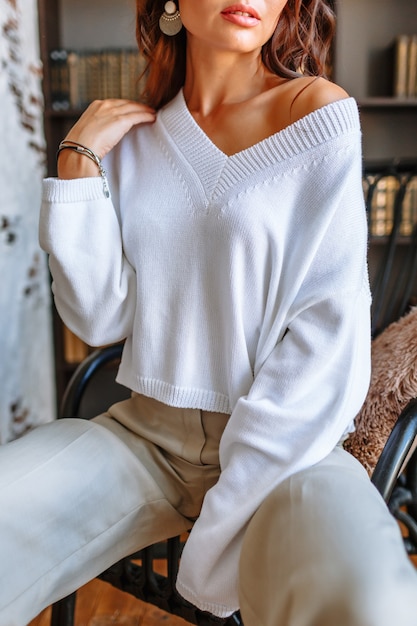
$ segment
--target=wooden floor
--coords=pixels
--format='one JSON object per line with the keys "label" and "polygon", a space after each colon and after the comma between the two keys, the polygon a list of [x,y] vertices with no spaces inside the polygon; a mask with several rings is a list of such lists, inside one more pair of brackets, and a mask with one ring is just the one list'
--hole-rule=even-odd
{"label": "wooden floor", "polygon": [[[180,618],[168,614],[150,605],[145,604],[133,597],[114,588],[109,584],[95,579],[77,592],[75,626],[189,626],[187,622]],[[51,609],[48,608],[32,621],[29,626],[49,626]]]}

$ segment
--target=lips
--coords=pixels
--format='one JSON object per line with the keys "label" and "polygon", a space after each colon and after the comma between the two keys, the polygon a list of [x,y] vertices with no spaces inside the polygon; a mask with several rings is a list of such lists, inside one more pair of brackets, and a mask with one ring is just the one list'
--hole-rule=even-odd
{"label": "lips", "polygon": [[232,16],[237,16],[237,18],[260,21],[260,17],[257,12],[254,8],[248,5],[237,4],[226,8],[222,12],[222,16],[232,18]]}

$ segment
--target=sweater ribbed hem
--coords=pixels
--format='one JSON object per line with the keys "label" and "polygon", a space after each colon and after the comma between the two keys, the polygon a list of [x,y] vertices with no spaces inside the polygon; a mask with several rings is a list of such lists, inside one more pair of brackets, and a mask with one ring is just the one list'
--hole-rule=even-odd
{"label": "sweater ribbed hem", "polygon": [[169,406],[181,408],[197,409],[210,412],[223,413],[228,415],[231,413],[231,409],[228,397],[223,394],[210,390],[195,388],[187,388],[173,385],[164,381],[152,378],[141,377],[133,378],[126,377],[122,369],[122,365],[117,376],[116,381],[140,394],[153,398]]}

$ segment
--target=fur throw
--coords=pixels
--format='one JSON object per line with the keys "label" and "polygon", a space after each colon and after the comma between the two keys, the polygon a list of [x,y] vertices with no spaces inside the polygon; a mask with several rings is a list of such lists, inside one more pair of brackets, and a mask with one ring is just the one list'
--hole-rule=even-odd
{"label": "fur throw", "polygon": [[364,405],[355,420],[356,431],[349,436],[344,445],[345,449],[354,455],[365,467],[367,471],[371,475],[388,437],[399,415],[409,401],[417,396],[417,306],[406,315],[386,328],[372,343],[372,370],[370,386]]}

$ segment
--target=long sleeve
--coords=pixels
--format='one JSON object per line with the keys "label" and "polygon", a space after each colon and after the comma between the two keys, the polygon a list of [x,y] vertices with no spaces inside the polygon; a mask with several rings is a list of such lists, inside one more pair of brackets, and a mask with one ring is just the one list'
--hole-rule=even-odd
{"label": "long sleeve", "polygon": [[355,414],[362,404],[369,382],[369,296],[365,292],[340,294],[338,299],[317,302],[297,317],[257,375],[248,395],[239,400],[226,427],[220,445],[221,474],[218,483],[207,493],[201,514],[190,535],[183,554],[178,582],[179,592],[198,607],[225,617],[238,608],[238,564],[241,544],[247,523],[261,503],[277,485],[290,475],[323,459],[339,441],[346,427],[345,416]]}
{"label": "long sleeve", "polygon": [[104,197],[101,177],[72,180],[45,179],[39,227],[40,244],[49,255],[49,264],[53,279],[52,288],[57,309],[65,324],[89,345],[102,345],[122,340],[132,331],[136,297],[136,274],[124,255],[119,221],[111,199]]}
{"label": "long sleeve", "polygon": [[[311,223],[311,235],[303,239],[286,270],[288,277],[286,292],[293,286],[295,295],[284,323],[271,315],[267,325],[270,335],[262,342],[265,347],[278,337],[267,355],[262,349],[255,366],[253,382],[249,391],[236,402],[220,443],[221,474],[218,482],[206,495],[200,516],[192,530],[183,553],[177,584],[179,592],[192,603],[219,616],[226,616],[238,608],[238,564],[242,540],[247,525],[255,511],[276,486],[289,476],[322,460],[337,444],[350,427],[365,398],[370,378],[370,297],[366,263],[366,225],[358,167],[346,167],[345,179],[341,178],[338,206],[333,208],[327,226],[316,230]],[[314,232],[322,232],[319,240],[314,240]],[[279,311],[279,296],[274,310]],[[297,245],[294,241],[290,249],[294,250]]]}

